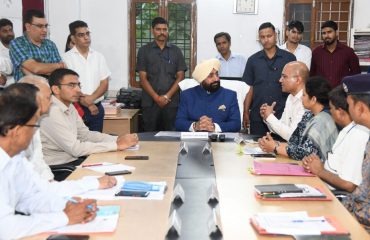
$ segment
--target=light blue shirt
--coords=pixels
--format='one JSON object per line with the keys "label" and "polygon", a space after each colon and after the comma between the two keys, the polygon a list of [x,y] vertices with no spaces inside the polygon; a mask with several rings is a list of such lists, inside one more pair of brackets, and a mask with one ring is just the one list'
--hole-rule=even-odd
{"label": "light blue shirt", "polygon": [[231,55],[228,60],[224,59],[221,54],[219,54],[215,57],[221,62],[221,67],[219,71],[219,76],[222,77],[242,77],[245,69],[246,63],[246,62],[245,58],[241,55],[231,53]]}

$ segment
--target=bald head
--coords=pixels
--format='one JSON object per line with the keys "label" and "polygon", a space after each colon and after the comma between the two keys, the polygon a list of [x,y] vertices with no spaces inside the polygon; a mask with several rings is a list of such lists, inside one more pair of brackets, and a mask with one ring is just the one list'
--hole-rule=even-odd
{"label": "bald head", "polygon": [[301,62],[297,61],[287,63],[283,69],[281,79],[280,77],[280,82],[282,85],[282,91],[290,94],[295,95],[301,90],[304,88],[305,81],[308,79],[309,75],[309,70],[305,64]]}
{"label": "bald head", "polygon": [[27,75],[19,80],[20,83],[26,83],[31,84],[37,87],[39,90],[38,94],[37,94],[40,111],[41,115],[46,113],[50,110],[49,109],[51,102],[51,95],[52,93],[49,85],[47,79],[44,78],[36,75]]}

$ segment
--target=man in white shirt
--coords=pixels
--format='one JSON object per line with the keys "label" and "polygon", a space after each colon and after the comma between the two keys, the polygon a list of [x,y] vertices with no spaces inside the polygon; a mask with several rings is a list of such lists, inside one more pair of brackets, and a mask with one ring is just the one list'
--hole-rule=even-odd
{"label": "man in white shirt", "polygon": [[369,129],[361,125],[354,123],[350,115],[348,104],[346,99],[347,97],[342,85],[339,85],[329,93],[329,101],[331,115],[337,124],[343,128],[340,132],[331,150],[328,154],[327,162],[326,160],[324,164],[317,155],[311,155],[303,159],[303,165],[307,171],[309,171],[315,174],[330,185],[328,186],[333,189],[344,190],[348,192],[353,192],[358,185],[362,182],[362,174],[361,169],[364,157],[365,150],[369,137]]}
{"label": "man in white shirt", "polygon": [[0,87],[9,85],[12,83],[14,83],[14,79],[12,75],[13,70],[13,66],[10,59],[9,52],[9,47],[10,41],[14,39],[13,25],[11,21],[7,19],[3,18],[4,19],[0,19]]}
{"label": "man in white shirt", "polygon": [[95,153],[122,150],[135,145],[139,142],[137,134],[129,134],[118,136],[114,136],[94,131],[90,131],[83,122],[72,103],[77,102],[80,98],[81,93],[80,84],[77,73],[69,69],[57,69],[50,75],[49,82],[50,86],[53,93],[51,106],[48,115],[42,118],[40,126],[42,146],[44,158],[47,164],[52,165],[70,164],[76,166],[81,164],[83,160],[80,157]]}
{"label": "man in white shirt", "polygon": [[[84,179],[73,181],[61,181],[63,182],[54,181],[54,175],[49,167],[45,162],[43,156],[40,134],[40,130],[37,129],[28,147],[25,152],[25,156],[31,163],[35,171],[40,175],[41,179],[46,180],[46,186],[49,187],[50,191],[61,196],[69,196],[95,189],[112,188],[116,183],[116,178],[109,176],[105,176],[95,179],[94,178],[88,179]],[[34,75],[28,75],[20,79],[19,83],[23,83],[35,85],[39,90],[36,95],[41,117],[42,116],[48,113],[51,101],[51,91],[46,79],[42,77]],[[24,84],[15,84],[7,87],[3,94],[10,95],[15,97],[24,96],[29,97],[27,94],[27,89]],[[36,101],[31,99],[30,99],[30,101]]]}
{"label": "man in white shirt", "polygon": [[89,130],[102,132],[104,116],[104,109],[101,102],[104,98],[104,94],[108,90],[109,80],[111,73],[102,54],[90,48],[91,41],[90,32],[88,26],[85,22],[77,20],[69,24],[69,27],[72,40],[76,45],[64,55],[64,60],[68,67],[78,73],[80,77],[82,95],[79,102],[84,111],[83,119],[85,123],[89,128]]}
{"label": "man in white shirt", "polygon": [[282,91],[289,94],[285,106],[284,111],[279,121],[274,115],[274,110],[275,102],[270,105],[266,104],[266,103],[261,106],[260,111],[261,116],[267,125],[270,130],[278,135],[287,141],[288,141],[290,137],[296,128],[298,124],[301,120],[305,110],[303,106],[301,98],[303,94],[303,90],[305,82],[309,75],[309,71],[307,67],[304,63],[297,61],[291,62],[285,65],[281,77],[279,81],[282,86]]}
{"label": "man in white shirt", "polygon": [[219,75],[221,79],[227,79],[240,78],[239,81],[243,75],[245,68],[246,62],[245,58],[241,55],[237,54],[231,52],[230,48],[231,44],[231,38],[229,34],[225,32],[221,32],[214,35],[214,40],[217,49],[219,53],[216,57],[221,63],[221,67],[219,71]]}
{"label": "man in white shirt", "polygon": [[284,44],[279,47],[282,49],[288,51],[295,55],[298,61],[305,63],[309,70],[311,65],[312,52],[310,48],[304,45],[300,44],[303,35],[304,29],[302,22],[295,20],[293,20],[288,24],[286,32],[287,40]]}
{"label": "man in white shirt", "polygon": [[[88,222],[95,218],[97,209],[95,200],[81,200],[77,203],[68,202],[64,199],[49,192],[40,185],[39,177],[33,170],[29,162],[25,160],[20,152],[26,148],[31,140],[35,130],[39,116],[37,104],[24,97],[16,97],[1,95],[0,98],[0,185],[0,239],[17,239],[67,225]],[[32,88],[30,94],[36,95],[37,87]],[[21,212],[26,215],[15,214]]]}

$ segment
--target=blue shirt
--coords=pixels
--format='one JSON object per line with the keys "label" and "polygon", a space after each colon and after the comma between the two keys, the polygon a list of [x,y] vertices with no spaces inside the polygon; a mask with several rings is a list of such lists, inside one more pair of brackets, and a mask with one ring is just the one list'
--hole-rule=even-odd
{"label": "blue shirt", "polygon": [[19,37],[10,42],[10,48],[10,52],[9,50],[11,60],[13,64],[14,70],[14,79],[17,81],[25,75],[22,71],[22,63],[29,59],[33,59],[38,62],[45,63],[57,63],[62,61],[55,43],[50,40],[46,39],[42,41],[41,46],[34,45],[27,37],[25,33],[24,36]]}
{"label": "blue shirt", "polygon": [[281,84],[279,82],[283,68],[288,63],[297,60],[295,56],[289,52],[280,49],[276,46],[277,50],[275,55],[271,60],[267,57],[264,50],[262,50],[252,55],[248,60],[243,76],[242,81],[246,82],[248,85],[253,87],[253,96],[250,115],[250,121],[263,122],[263,121],[260,115],[260,106],[266,102],[270,105],[276,101],[276,105],[274,109],[276,113],[275,115],[279,120],[283,112],[288,94],[282,92]]}
{"label": "blue shirt", "polygon": [[221,54],[219,54],[215,57],[221,62],[221,67],[219,71],[219,76],[222,77],[242,77],[245,69],[246,63],[246,62],[245,58],[241,55],[231,53],[231,54],[228,60],[224,59]]}
{"label": "blue shirt", "polygon": [[234,91],[220,87],[220,89],[213,93],[208,93],[200,85],[183,91],[180,96],[180,102],[176,118],[175,125],[177,131],[188,131],[192,123],[198,121],[201,116],[205,115],[212,118],[213,122],[218,124],[223,132],[237,132],[240,130],[241,126],[240,114],[236,94]]}

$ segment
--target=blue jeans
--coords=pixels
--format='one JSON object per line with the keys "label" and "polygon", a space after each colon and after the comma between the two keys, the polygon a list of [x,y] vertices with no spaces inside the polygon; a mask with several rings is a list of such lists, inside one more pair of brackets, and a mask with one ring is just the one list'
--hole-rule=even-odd
{"label": "blue jeans", "polygon": [[97,115],[91,115],[91,113],[88,108],[85,107],[81,105],[84,112],[83,120],[86,125],[89,129],[91,131],[95,131],[102,132],[103,128],[104,115],[105,115],[104,109],[100,101],[99,103],[95,104],[98,108],[99,112]]}

